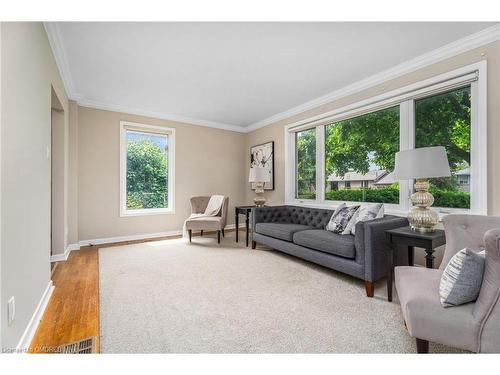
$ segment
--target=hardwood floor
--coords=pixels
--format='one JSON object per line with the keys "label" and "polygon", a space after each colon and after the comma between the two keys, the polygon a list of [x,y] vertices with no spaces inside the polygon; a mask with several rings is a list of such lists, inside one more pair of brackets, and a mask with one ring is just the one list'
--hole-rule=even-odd
{"label": "hardwood floor", "polygon": [[[35,353],[53,353],[59,346],[94,336],[97,338],[96,349],[100,353],[99,302],[99,279],[98,248],[178,238],[179,236],[138,240],[107,244],[103,245],[82,247],[79,251],[71,251],[67,261],[58,263],[52,267],[52,278],[55,288],[44,314],[33,339],[31,345],[31,351]],[[212,234],[216,233],[206,232]]]}
{"label": "hardwood floor", "polygon": [[58,346],[90,337],[97,336],[97,348],[99,348],[99,319],[98,258],[97,247],[87,247],[77,251],[71,252],[67,261],[59,263],[54,269],[52,278],[55,288],[45,312],[36,332],[31,344],[32,351],[36,353],[47,353],[54,352]]}

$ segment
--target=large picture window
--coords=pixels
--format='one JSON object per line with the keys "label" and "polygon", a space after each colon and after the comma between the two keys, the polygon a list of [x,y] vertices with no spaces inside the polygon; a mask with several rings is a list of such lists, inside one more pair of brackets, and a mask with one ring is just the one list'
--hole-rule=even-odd
{"label": "large picture window", "polygon": [[471,89],[469,85],[462,88],[421,99],[415,101],[415,147],[444,146],[446,150],[452,176],[448,178],[434,178],[430,180],[430,191],[434,197],[434,206],[470,209],[470,185],[471,171],[470,167],[471,133]]}
{"label": "large picture window", "polygon": [[465,212],[487,214],[486,123],[486,62],[480,62],[365,100],[314,118],[300,121],[285,127],[285,182],[286,204],[310,204],[328,207],[343,202],[379,202],[387,204],[387,211],[404,214],[410,207],[410,196],[413,191],[413,180],[397,180],[393,173],[396,152],[419,147],[442,146],[446,149],[452,177],[430,179],[431,191],[435,198],[434,207],[442,213]]}
{"label": "large picture window", "polygon": [[173,164],[174,130],[170,129],[122,122],[121,127],[121,216],[169,213],[173,212]]}
{"label": "large picture window", "polygon": [[389,108],[333,123],[325,126],[325,175],[326,179],[325,194],[325,200],[342,201],[399,203],[399,185],[393,176],[395,154],[399,149],[400,138],[399,133],[399,106]]}

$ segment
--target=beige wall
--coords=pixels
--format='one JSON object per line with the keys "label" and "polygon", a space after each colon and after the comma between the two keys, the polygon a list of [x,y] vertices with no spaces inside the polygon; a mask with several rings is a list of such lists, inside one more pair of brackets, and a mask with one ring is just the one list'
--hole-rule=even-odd
{"label": "beige wall", "polygon": [[[500,41],[479,48],[440,62],[361,92],[335,101],[256,130],[247,134],[246,143],[247,148],[251,145],[273,140],[275,141],[276,163],[275,167],[276,179],[276,190],[272,192],[266,192],[266,197],[270,204],[279,204],[284,202],[284,126],[292,123],[340,108],[345,106],[431,77],[454,69],[486,59],[488,64],[487,70],[488,80],[488,215],[500,215],[500,83]],[[247,202],[251,202],[253,192],[247,185],[246,193]],[[249,155],[246,162],[249,164]]]}
{"label": "beige wall", "polygon": [[[197,195],[224,194],[230,197],[229,223],[234,223],[234,205],[245,203],[245,179],[248,173],[244,165],[247,152],[245,146],[245,135],[240,133],[108,111],[78,107],[78,161],[79,165],[78,178],[78,215],[79,241],[97,239],[181,230],[184,221],[190,214],[189,197]],[[120,191],[119,170],[119,127],[121,120],[176,128],[175,183],[175,214],[128,217],[120,217],[119,202]]]}
{"label": "beige wall", "polygon": [[[0,324],[3,348],[15,348],[35,310],[50,280],[50,204],[51,200],[50,183],[51,162],[46,153],[51,141],[51,87],[52,85],[67,115],[68,102],[43,25],[39,23],[1,23],[1,116],[2,120],[1,137],[1,192],[2,196],[1,219],[1,303],[2,315]],[[7,302],[12,295],[16,299],[16,317],[12,325],[8,325],[6,316]],[[64,121],[69,122],[66,114]]]}

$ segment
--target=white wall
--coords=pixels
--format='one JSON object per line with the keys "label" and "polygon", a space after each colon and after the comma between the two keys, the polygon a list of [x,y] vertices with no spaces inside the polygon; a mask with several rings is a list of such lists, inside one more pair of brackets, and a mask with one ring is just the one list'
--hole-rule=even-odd
{"label": "white wall", "polygon": [[[0,308],[2,314],[0,323],[3,349],[16,348],[50,280],[50,167],[51,162],[47,155],[47,149],[50,145],[51,133],[51,85],[67,114],[68,100],[53,57],[43,25],[39,23],[1,23],[1,89],[2,93],[1,104],[1,192],[2,196],[1,217],[1,295]],[[6,314],[7,301],[12,295],[16,299],[16,318],[12,324],[8,325]],[[63,121],[68,122],[67,115]]]}

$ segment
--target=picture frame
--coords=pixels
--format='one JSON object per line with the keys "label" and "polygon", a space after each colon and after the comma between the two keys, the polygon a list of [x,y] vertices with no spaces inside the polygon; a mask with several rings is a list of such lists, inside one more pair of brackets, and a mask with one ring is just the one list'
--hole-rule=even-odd
{"label": "picture frame", "polygon": [[[250,149],[250,168],[257,166],[262,167],[267,169],[270,176],[270,181],[265,183],[264,190],[275,190],[274,179],[274,141],[270,141],[265,143],[264,143],[253,146]],[[251,188],[255,190],[255,183],[251,183]]]}

